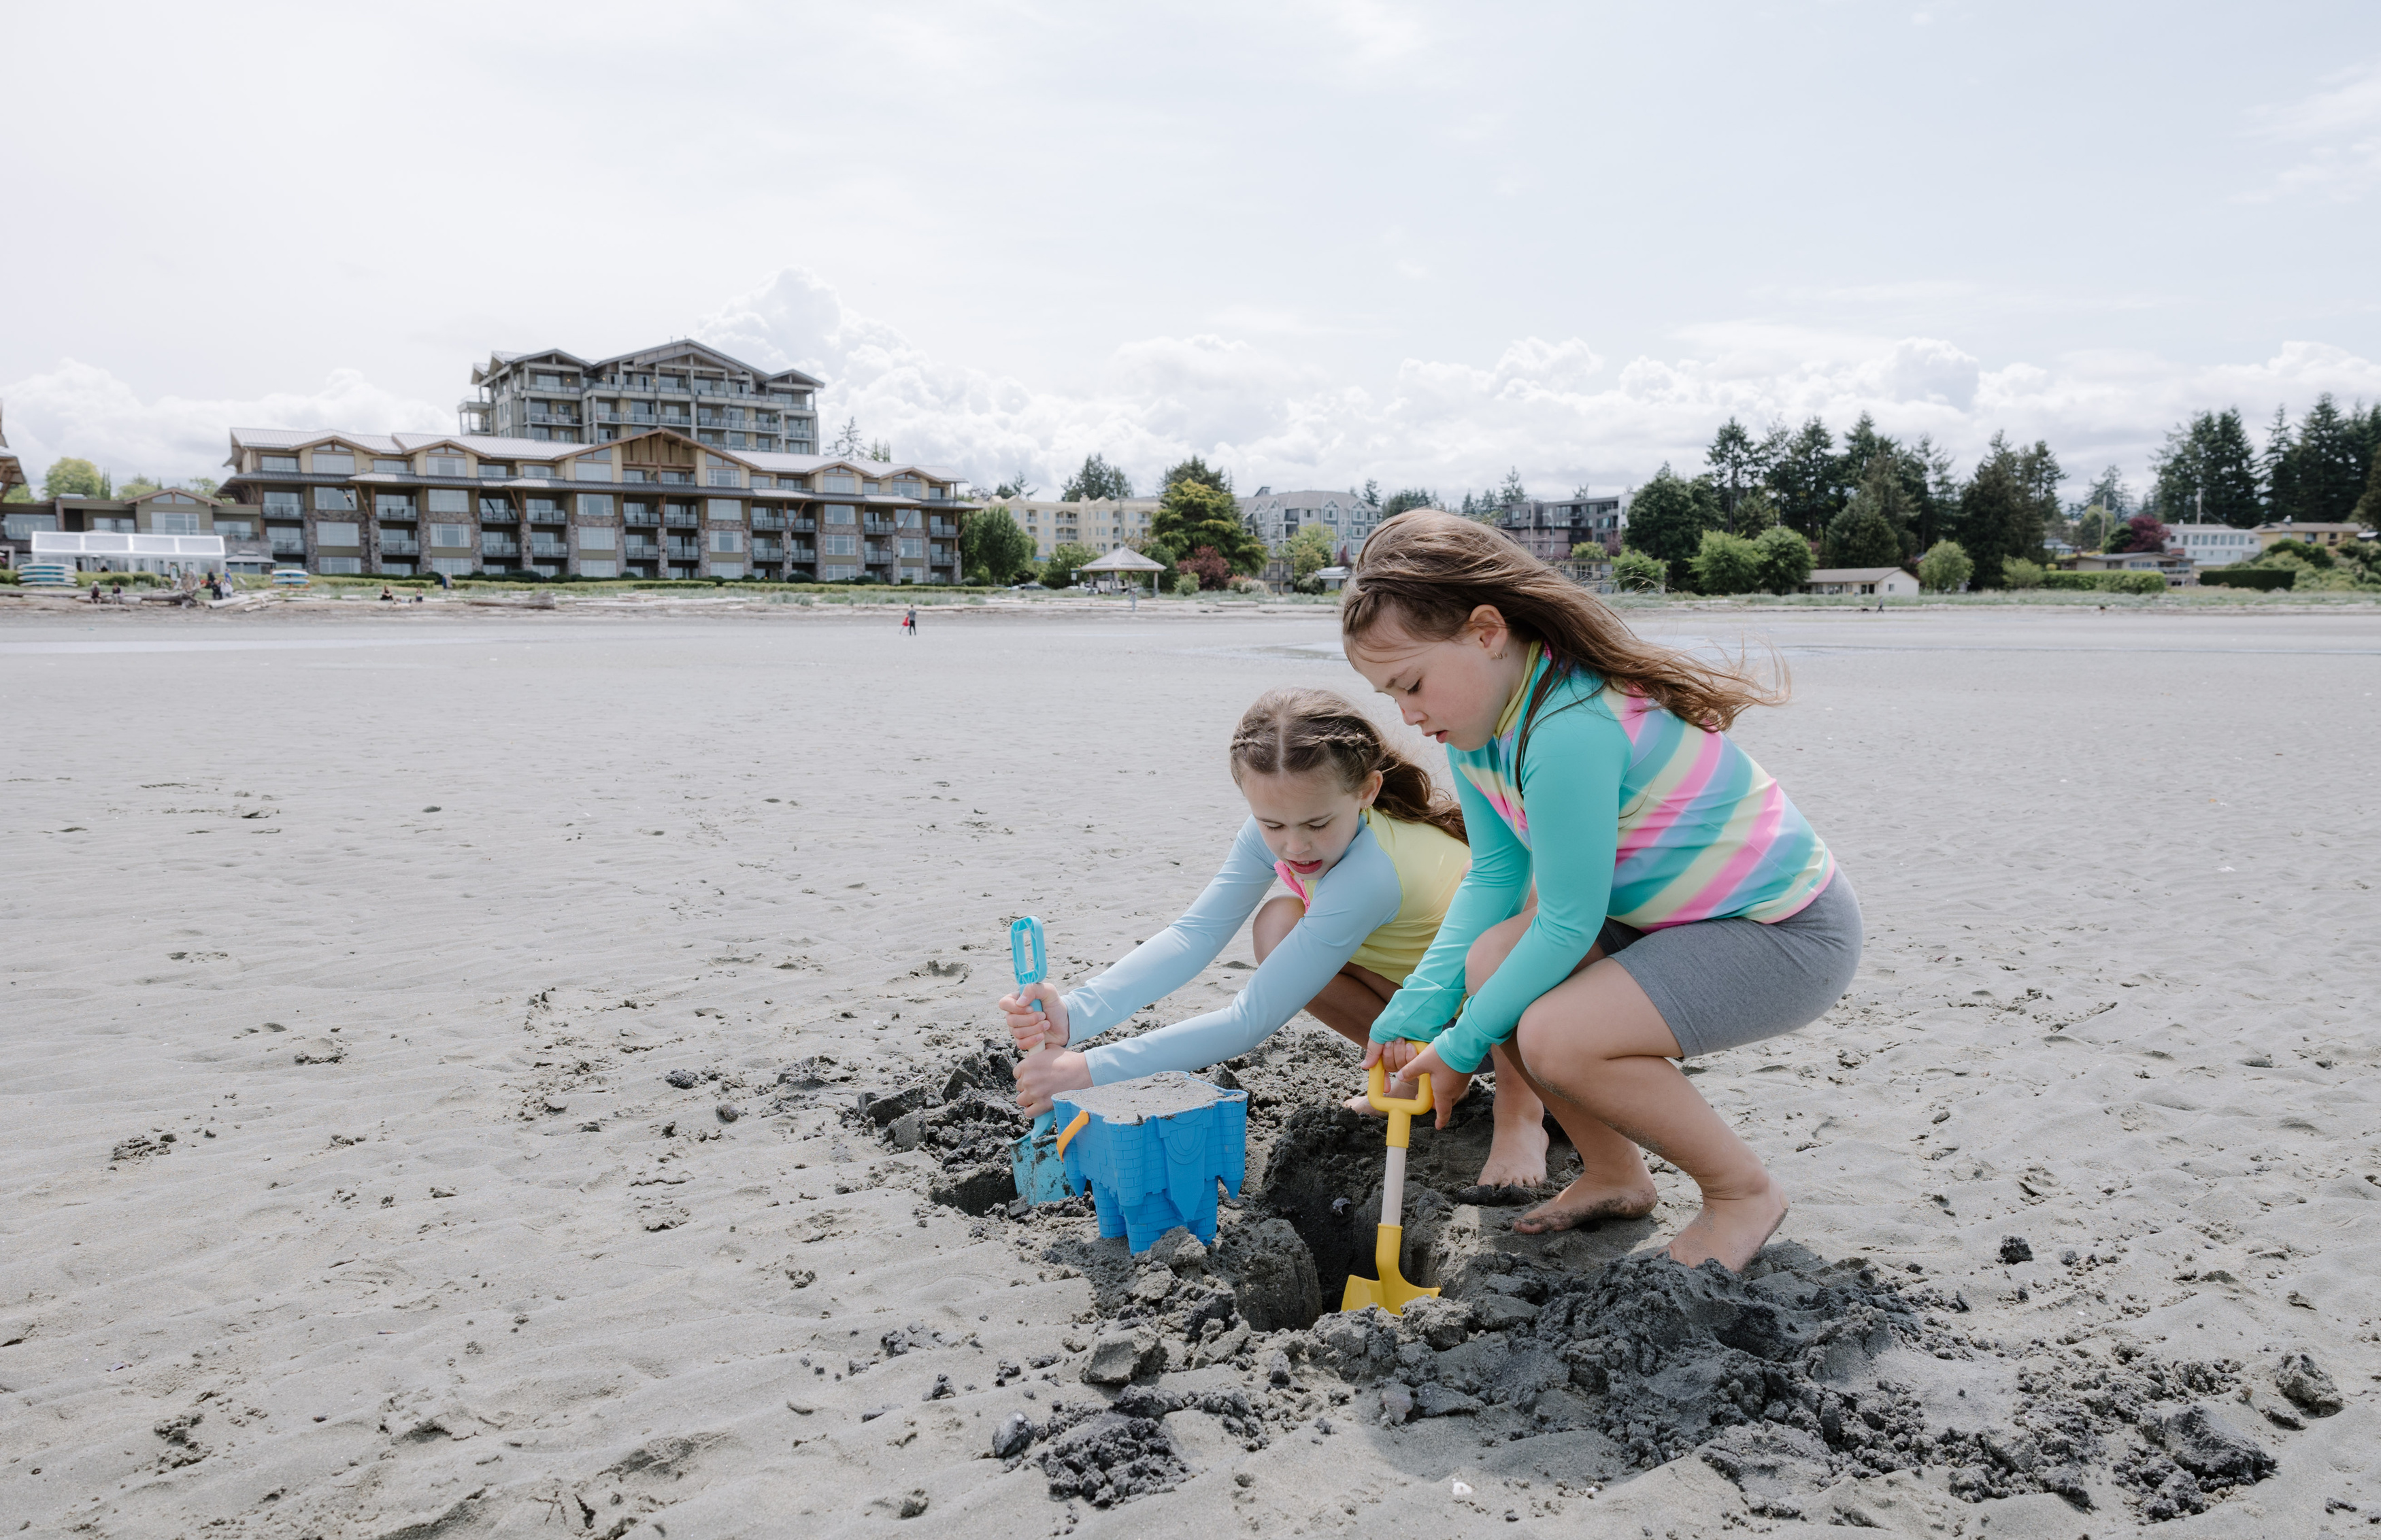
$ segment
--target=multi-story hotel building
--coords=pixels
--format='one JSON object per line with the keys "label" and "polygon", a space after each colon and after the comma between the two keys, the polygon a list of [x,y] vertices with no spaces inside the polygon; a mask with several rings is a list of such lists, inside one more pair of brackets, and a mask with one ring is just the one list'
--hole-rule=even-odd
{"label": "multi-story hotel building", "polygon": [[543,577],[766,579],[783,581],[875,580],[894,584],[957,581],[960,519],[974,508],[954,471],[910,464],[723,448],[674,428],[649,427],[599,445],[490,435],[368,434],[288,430],[234,429],[224,495],[258,507],[275,560],[324,574],[534,573]]}
{"label": "multi-story hotel building", "polygon": [[1033,542],[1036,561],[1047,561],[1060,544],[1077,544],[1103,556],[1122,546],[1142,549],[1149,536],[1152,520],[1160,506],[1158,499],[1105,499],[1072,502],[1012,498],[996,500],[985,506],[1004,508]]}
{"label": "multi-story hotel building", "polygon": [[1493,523],[1541,560],[1557,564],[1569,559],[1574,547],[1583,544],[1601,544],[1607,559],[1619,555],[1626,523],[1626,498],[1620,495],[1575,496],[1565,500],[1525,500],[1509,504],[1498,512]]}
{"label": "multi-story hotel building", "polygon": [[1277,549],[1304,525],[1320,525],[1332,542],[1335,556],[1343,547],[1351,554],[1359,551],[1380,517],[1379,510],[1353,492],[1308,490],[1276,493],[1266,487],[1241,500],[1242,514],[1251,528],[1268,546]]}
{"label": "multi-story hotel building", "polygon": [[653,427],[672,428],[708,448],[808,455],[819,448],[814,402],[822,382],[798,370],[765,373],[694,341],[678,341],[606,359],[585,360],[560,350],[496,354],[470,373],[475,394],[458,405],[458,431],[466,435],[512,437],[542,444],[592,445],[613,442]]}

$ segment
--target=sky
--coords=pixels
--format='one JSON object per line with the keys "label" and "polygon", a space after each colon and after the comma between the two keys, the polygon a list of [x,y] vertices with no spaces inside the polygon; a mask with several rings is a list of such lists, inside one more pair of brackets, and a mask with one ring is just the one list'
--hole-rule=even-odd
{"label": "sky", "polygon": [[841,4],[183,6],[0,0],[9,57],[0,151],[0,413],[30,471],[73,453],[127,477],[217,475],[233,425],[452,432],[472,364],[493,352],[558,347],[592,358],[684,336],[825,379],[821,416],[987,485],[1020,472],[1048,495],[1093,451],[1146,485],[1191,452],[1255,487],[1486,488],[1513,468],[1539,496],[1694,469],[1721,421],[1850,423],[1863,409],[1895,435],[1929,434],[1967,468],[1996,431],[2049,443],[2078,484],[2111,463],[2139,483],[2168,428],[2200,409],[2302,412],[2321,392],[2381,400],[2381,8],[2351,3],[1641,5],[1286,0],[1117,4]]}

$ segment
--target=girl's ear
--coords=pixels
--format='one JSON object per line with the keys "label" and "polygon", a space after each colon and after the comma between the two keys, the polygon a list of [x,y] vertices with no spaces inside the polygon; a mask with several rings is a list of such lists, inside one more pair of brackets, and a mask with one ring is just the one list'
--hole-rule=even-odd
{"label": "girl's ear", "polygon": [[1493,654],[1502,653],[1509,633],[1506,619],[1496,606],[1484,605],[1474,607],[1466,622],[1466,629],[1478,645]]}
{"label": "girl's ear", "polygon": [[1371,773],[1357,789],[1359,810],[1374,805],[1384,786],[1384,776],[1377,770]]}

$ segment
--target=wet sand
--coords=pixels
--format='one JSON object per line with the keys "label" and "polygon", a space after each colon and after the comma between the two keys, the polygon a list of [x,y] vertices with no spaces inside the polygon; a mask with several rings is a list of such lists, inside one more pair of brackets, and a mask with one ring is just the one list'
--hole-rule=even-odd
{"label": "wet sand", "polygon": [[[944,1167],[853,1105],[940,1075],[995,1030],[1011,916],[1039,913],[1061,982],[1112,958],[1190,901],[1242,816],[1221,751],[1247,701],[1285,681],[1361,691],[1322,615],[1178,617],[928,612],[914,642],[884,615],[0,616],[7,953],[0,997],[0,1509],[42,1534],[856,1534],[942,1522],[991,1536],[1142,1532],[1693,1535],[1863,1522],[1907,1535],[2350,1534],[2376,1514],[2375,978],[2381,816],[2364,785],[2381,756],[2381,615],[1638,611],[1651,635],[1779,647],[1797,696],[1740,727],[1858,882],[1871,933],[1856,986],[1820,1024],[1702,1065],[1697,1082],[1789,1184],[1777,1287],[1911,1302],[1855,1375],[1957,1456],[1865,1475],[1849,1448],[1754,1447],[1790,1421],[1756,1403],[1733,1442],[1634,1454],[1611,1427],[1626,1374],[1512,1391],[1510,1375],[1535,1319],[1619,1320],[1606,1264],[1651,1249],[1692,1209],[1675,1172],[1653,1222],[1524,1243],[1503,1211],[1448,1204],[1464,1161],[1417,1132],[1413,1189],[1464,1319],[1421,1344],[1433,1406],[1395,1412],[1398,1341],[1317,1328],[1193,1334],[1129,1387],[1084,1381],[1108,1337],[1179,1326],[1220,1291],[1225,1253],[1131,1265],[1092,1246],[1088,1216],[972,1214],[934,1196]],[[1226,1228],[1262,1222],[1266,1157],[1354,1056],[1306,1021],[1252,1066],[1251,1181]],[[2192,1408],[2278,1462],[2265,1480],[2207,1481],[2206,1511],[2154,1524],[2135,1457]],[[1993,1429],[2023,1432],[2020,1380],[2108,1406],[2067,1496],[1980,1453]],[[1158,1440],[1156,1491],[1102,1509],[1044,1465],[1100,1471]],[[1247,977],[1227,962],[1158,1008],[1161,1021],[1203,1010]],[[1017,1413],[1045,1431],[1013,1459],[991,1451]],[[2289,1368],[2303,1351],[2338,1388],[2336,1412]]]}

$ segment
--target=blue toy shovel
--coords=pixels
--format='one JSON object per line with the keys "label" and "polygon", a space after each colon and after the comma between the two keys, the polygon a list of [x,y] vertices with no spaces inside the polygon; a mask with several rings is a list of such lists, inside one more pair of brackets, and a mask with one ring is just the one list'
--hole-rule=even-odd
{"label": "blue toy shovel", "polygon": [[[1088,1120],[1088,1114],[1080,1112],[1062,1132],[1056,1128],[1055,1109],[1038,1115],[1027,1134],[1012,1145],[1012,1174],[1017,1193],[1033,1204],[1059,1201],[1069,1196],[1063,1156],[1068,1144]],[[1040,919],[1027,915],[1013,922],[1010,934],[1013,970],[1020,990],[1046,979],[1047,971],[1044,932]],[[1038,1012],[1044,1008],[1036,1000],[1032,1008]]]}

